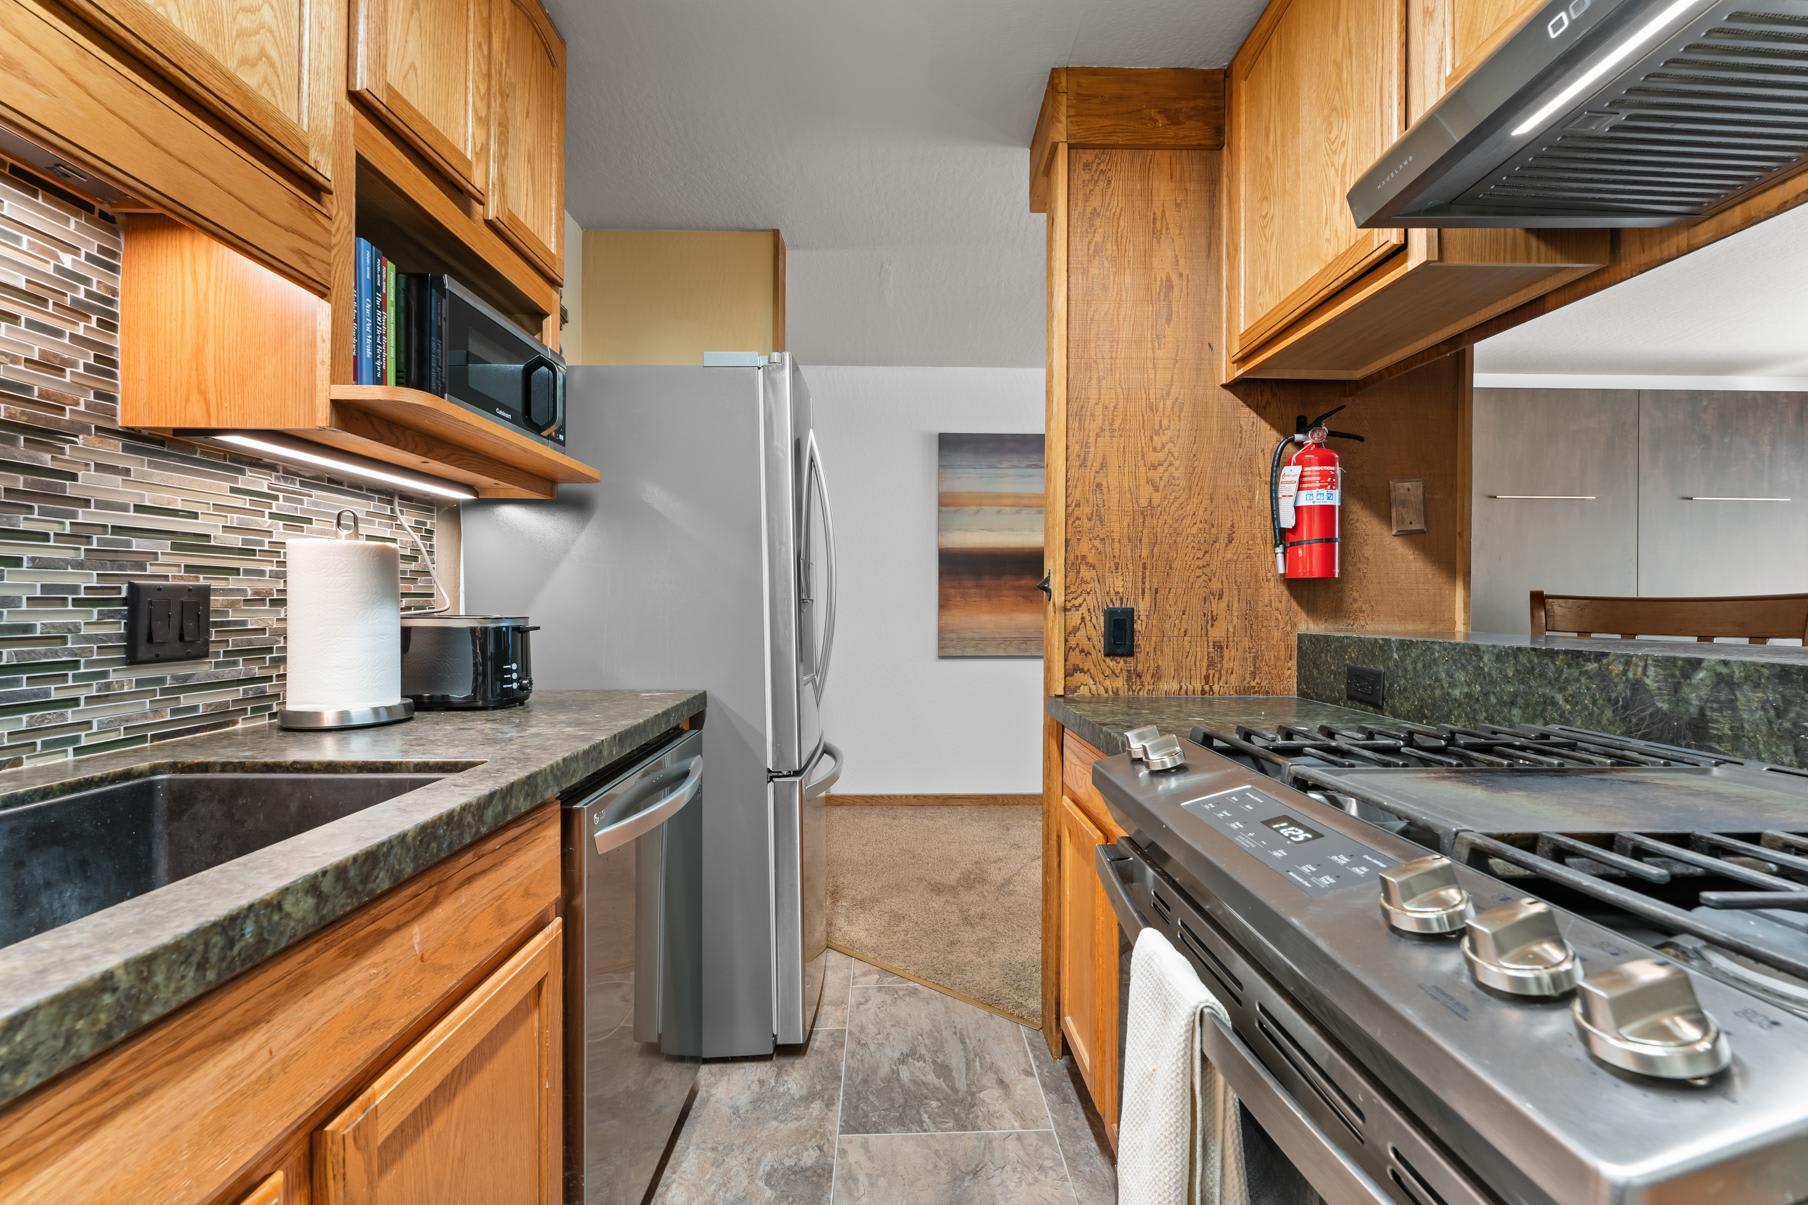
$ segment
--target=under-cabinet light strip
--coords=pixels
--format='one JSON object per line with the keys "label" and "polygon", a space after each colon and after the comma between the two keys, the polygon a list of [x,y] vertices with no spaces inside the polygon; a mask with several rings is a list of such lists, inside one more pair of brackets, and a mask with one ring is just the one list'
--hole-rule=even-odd
{"label": "under-cabinet light strip", "polygon": [[1596,500],[1597,496],[1591,495],[1530,495],[1490,494],[1490,499],[1504,500]]}
{"label": "under-cabinet light strip", "polygon": [[1793,500],[1788,497],[1730,496],[1684,496],[1686,500],[1701,502],[1739,502],[1762,503],[1786,503]]}
{"label": "under-cabinet light strip", "polygon": [[1668,6],[1554,96],[1511,132],[1514,137],[1522,136],[1542,127],[1546,122],[1609,72],[1664,31],[1680,15],[1699,4],[1701,0],[1674,0]]}
{"label": "under-cabinet light strip", "polygon": [[333,471],[382,482],[406,491],[417,491],[460,500],[476,499],[476,491],[468,487],[420,475],[389,471],[361,461],[327,455],[286,442],[279,442],[242,433],[223,433],[211,437],[217,441],[257,451],[279,459],[299,461]]}

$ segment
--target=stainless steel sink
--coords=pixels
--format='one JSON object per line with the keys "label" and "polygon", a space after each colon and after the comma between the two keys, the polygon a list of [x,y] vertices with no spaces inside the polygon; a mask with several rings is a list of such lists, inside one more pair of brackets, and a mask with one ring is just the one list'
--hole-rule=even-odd
{"label": "stainless steel sink", "polygon": [[439,780],[445,773],[331,772],[266,772],[234,770],[157,773],[0,810],[0,948],[15,943]]}

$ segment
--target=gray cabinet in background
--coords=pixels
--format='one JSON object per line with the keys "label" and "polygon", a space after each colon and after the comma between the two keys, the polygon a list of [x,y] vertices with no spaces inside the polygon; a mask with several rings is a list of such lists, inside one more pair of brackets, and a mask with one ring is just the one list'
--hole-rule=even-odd
{"label": "gray cabinet in background", "polygon": [[1808,393],[1642,392],[1639,431],[1640,473],[1638,594],[1650,596],[1733,595],[1808,592],[1808,418]]}
{"label": "gray cabinet in background", "polygon": [[1529,591],[1640,596],[1708,596],[1808,591],[1808,438],[1808,393],[1757,392],[1508,389],[1474,390],[1471,629],[1479,632],[1527,632]]}
{"label": "gray cabinet in background", "polygon": [[1529,631],[1529,590],[1621,596],[1636,593],[1639,447],[1637,437],[1639,401],[1637,391],[1476,389],[1473,396],[1471,627],[1474,631],[1518,633]]}

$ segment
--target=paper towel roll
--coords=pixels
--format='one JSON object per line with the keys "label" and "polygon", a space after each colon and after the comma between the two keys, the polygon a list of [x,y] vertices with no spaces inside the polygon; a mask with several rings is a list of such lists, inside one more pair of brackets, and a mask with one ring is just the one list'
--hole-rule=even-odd
{"label": "paper towel roll", "polygon": [[295,539],[288,542],[287,710],[340,710],[389,706],[400,702],[400,614],[398,549],[389,545],[354,539]]}

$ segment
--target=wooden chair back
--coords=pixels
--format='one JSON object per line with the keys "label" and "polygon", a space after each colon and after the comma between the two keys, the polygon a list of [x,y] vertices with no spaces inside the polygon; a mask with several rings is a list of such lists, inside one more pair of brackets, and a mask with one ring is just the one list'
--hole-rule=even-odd
{"label": "wooden chair back", "polygon": [[1582,637],[1608,632],[1629,640],[1638,636],[1689,636],[1706,643],[1718,637],[1744,638],[1751,644],[1766,644],[1770,639],[1789,638],[1808,640],[1808,594],[1675,598],[1554,595],[1532,590],[1530,597],[1532,635],[1569,632]]}

